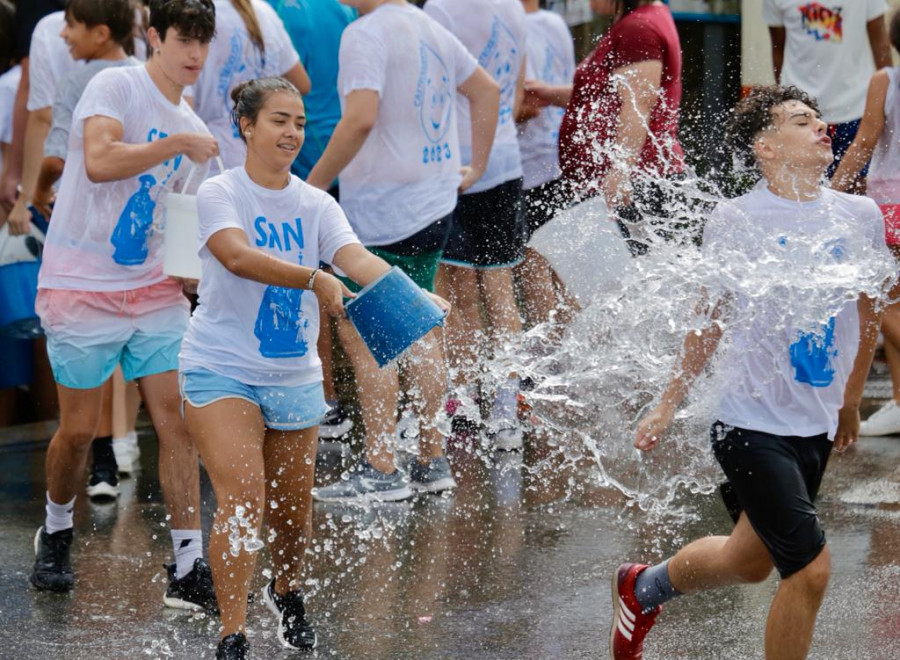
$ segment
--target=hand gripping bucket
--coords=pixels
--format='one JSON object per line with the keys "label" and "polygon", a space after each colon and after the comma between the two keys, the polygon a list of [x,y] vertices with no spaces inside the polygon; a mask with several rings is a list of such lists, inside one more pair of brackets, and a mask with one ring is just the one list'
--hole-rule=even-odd
{"label": "hand gripping bucket", "polygon": [[393,266],[389,271],[367,286],[352,300],[346,305],[347,315],[363,339],[379,366],[383,367],[400,357],[402,353],[436,326],[443,324],[445,314],[435,302],[399,268]]}
{"label": "hand gripping bucket", "polygon": [[38,273],[40,269],[44,235],[36,226],[32,225],[30,234],[15,236],[9,234],[8,225],[4,225],[0,230],[0,335],[12,339],[29,339],[41,336],[42,332],[34,306],[37,293]]}
{"label": "hand gripping bucket", "polygon": [[[201,264],[199,256],[199,222],[196,196],[191,194],[170,192],[165,198],[166,222],[164,237],[164,249],[163,270],[166,275],[198,280],[201,274]],[[187,191],[194,175],[200,167],[193,163],[191,169],[181,189]],[[224,168],[221,159],[217,158],[219,169],[224,172]]]}

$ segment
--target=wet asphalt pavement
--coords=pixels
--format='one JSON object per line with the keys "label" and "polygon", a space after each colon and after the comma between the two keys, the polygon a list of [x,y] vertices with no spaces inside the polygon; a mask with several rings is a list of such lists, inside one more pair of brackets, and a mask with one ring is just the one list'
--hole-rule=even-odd
{"label": "wet asphalt pavement", "polygon": [[[478,454],[471,443],[457,443],[450,454],[460,482],[456,494],[364,508],[317,504],[314,520],[316,536],[307,579],[308,611],[319,632],[319,650],[307,654],[283,651],[275,638],[274,620],[259,601],[251,605],[249,634],[255,658],[428,659],[549,659],[606,658],[611,607],[609,585],[612,572],[624,560],[656,561],[698,535],[728,533],[731,522],[717,495],[684,495],[672,517],[654,518],[633,510],[618,492],[597,487],[589,467],[563,467],[536,441],[522,454]],[[162,608],[165,574],[161,564],[170,560],[171,547],[156,472],[152,430],[141,432],[142,472],[122,482],[124,492],[116,504],[94,505],[79,497],[76,511],[75,592],[63,596],[35,592],[28,585],[34,533],[43,516],[45,442],[5,440],[0,454],[0,660],[167,658],[212,658],[218,635],[216,620]],[[834,457],[822,487],[820,507],[833,557],[833,577],[819,620],[810,657],[822,659],[888,660],[900,657],[900,467],[900,438],[867,439],[848,455]],[[646,659],[762,659],[762,638],[767,607],[777,583],[774,577],[761,585],[724,589],[670,603],[647,640]],[[320,478],[340,472],[340,455],[329,451],[320,458]],[[209,525],[213,495],[204,482],[204,522]],[[265,550],[260,557],[260,573],[269,561]]]}

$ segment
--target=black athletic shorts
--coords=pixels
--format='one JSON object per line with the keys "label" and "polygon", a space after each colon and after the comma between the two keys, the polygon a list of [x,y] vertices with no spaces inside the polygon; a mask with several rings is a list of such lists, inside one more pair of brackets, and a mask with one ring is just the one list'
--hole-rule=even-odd
{"label": "black athletic shorts", "polygon": [[572,199],[567,182],[562,176],[540,185],[524,191],[525,199],[526,231],[526,244],[534,233],[556,215],[560,211],[567,208],[571,205]]}
{"label": "black athletic shorts", "polygon": [[501,184],[485,191],[459,196],[450,233],[441,261],[450,265],[474,268],[491,268],[510,267],[518,264],[524,259],[525,231],[522,186],[522,177]]}
{"label": "black athletic shorts", "polygon": [[[683,243],[699,243],[702,232],[702,224],[688,213],[688,197],[679,189],[683,175],[675,175],[661,182],[645,178],[638,179],[633,184],[631,205],[614,209],[613,215],[631,253],[634,257],[646,255],[653,246],[647,242],[677,241]],[[646,234],[646,238],[641,238],[637,232],[633,235],[631,228],[639,228]]]}
{"label": "black athletic shorts", "polygon": [[751,525],[768,549],[776,568],[783,579],[801,570],[818,556],[826,542],[814,502],[824,473],[833,444],[825,434],[810,437],[782,436],[734,427],[717,421],[711,428],[712,451],[727,477],[740,508],[745,512]]}

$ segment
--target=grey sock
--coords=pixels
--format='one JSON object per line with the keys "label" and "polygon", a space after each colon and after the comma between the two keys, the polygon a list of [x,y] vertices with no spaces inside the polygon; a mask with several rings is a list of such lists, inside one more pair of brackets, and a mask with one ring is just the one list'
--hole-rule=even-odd
{"label": "grey sock", "polygon": [[649,611],[682,594],[671,583],[668,572],[668,560],[662,563],[645,569],[637,578],[635,585],[635,595],[644,612]]}

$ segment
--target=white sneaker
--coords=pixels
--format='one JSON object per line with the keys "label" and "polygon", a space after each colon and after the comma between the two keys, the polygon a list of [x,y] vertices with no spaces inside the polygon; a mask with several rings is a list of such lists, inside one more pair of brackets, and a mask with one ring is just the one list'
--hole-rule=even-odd
{"label": "white sneaker", "polygon": [[122,474],[131,474],[139,470],[140,464],[140,450],[138,445],[136,432],[132,431],[124,438],[115,438],[113,441],[113,450],[116,460],[118,468],[118,472]]}
{"label": "white sneaker", "polygon": [[860,435],[867,436],[879,436],[900,434],[900,407],[893,399],[880,408],[860,425]]}
{"label": "white sneaker", "polygon": [[517,378],[508,380],[497,389],[488,424],[488,431],[492,438],[495,450],[510,451],[522,449],[523,445],[523,431],[518,418],[518,400],[519,382]]}

